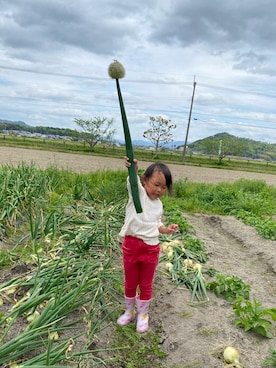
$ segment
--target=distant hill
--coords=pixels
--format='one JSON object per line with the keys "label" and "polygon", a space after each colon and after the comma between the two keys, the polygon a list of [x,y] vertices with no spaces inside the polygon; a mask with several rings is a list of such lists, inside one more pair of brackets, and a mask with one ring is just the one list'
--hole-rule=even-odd
{"label": "distant hill", "polygon": [[0,123],[6,123],[11,124],[24,126],[28,126],[28,124],[24,123],[26,122],[20,121],[11,121],[4,119],[0,119]]}
{"label": "distant hill", "polygon": [[231,135],[227,133],[220,133],[213,136],[208,137],[194,142],[188,145],[190,153],[198,154],[213,155],[218,155],[221,149],[221,155],[226,156],[234,156],[250,158],[255,159],[261,159],[269,161],[276,161],[276,144],[271,144],[253,140],[246,138],[241,138]]}

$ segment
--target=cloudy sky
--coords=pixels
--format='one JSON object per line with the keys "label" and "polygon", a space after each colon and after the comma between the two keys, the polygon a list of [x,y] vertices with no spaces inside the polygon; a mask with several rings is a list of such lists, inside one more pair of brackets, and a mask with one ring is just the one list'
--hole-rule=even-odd
{"label": "cloudy sky", "polygon": [[117,138],[124,138],[115,82],[108,75],[108,66],[116,59],[124,65],[127,74],[120,82],[125,108],[133,139],[141,139],[144,131],[149,128],[149,117],[160,115],[176,124],[174,135],[176,141],[185,140],[194,84],[196,82],[189,137],[189,142],[222,132],[276,144],[276,0],[231,0],[227,1],[215,0],[71,0],[0,0],[0,119],[21,120],[32,126],[44,126],[77,129],[74,118],[89,120],[95,117],[113,118]]}

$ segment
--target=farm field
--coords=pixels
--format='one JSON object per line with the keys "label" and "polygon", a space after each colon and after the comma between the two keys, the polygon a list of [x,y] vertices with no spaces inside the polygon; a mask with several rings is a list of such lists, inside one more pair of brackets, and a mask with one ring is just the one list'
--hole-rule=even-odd
{"label": "farm field", "polygon": [[[77,172],[83,173],[100,170],[124,170],[123,161],[123,156],[122,159],[94,156],[47,151],[18,148],[0,147],[0,165],[9,164],[17,165],[23,161],[28,164],[32,163],[42,169],[52,166],[63,169],[67,169]],[[170,168],[172,172],[174,180],[185,179],[194,182],[218,183],[224,181],[229,182],[233,182],[241,178],[248,179],[254,179],[265,180],[268,185],[276,186],[276,175],[219,169],[172,164],[169,164]],[[150,162],[141,161],[138,168],[145,169],[150,163]]]}
{"label": "farm field", "polygon": [[[160,263],[156,274],[153,299],[151,304],[150,317],[151,331],[158,331],[161,337],[160,348],[167,356],[160,360],[160,367],[167,368],[220,368],[226,365],[222,358],[222,348],[228,345],[235,346],[239,351],[244,368],[261,368],[263,361],[269,354],[269,347],[276,349],[276,330],[272,339],[268,339],[234,326],[233,310],[230,302],[209,292],[209,302],[195,306],[190,305],[190,291],[182,287],[176,287],[164,273],[164,264]],[[213,268],[224,274],[238,276],[247,284],[251,286],[251,298],[261,301],[264,308],[276,308],[276,254],[275,250],[276,242],[272,240],[261,238],[256,230],[233,217],[213,215],[183,213],[187,221],[193,227],[195,235],[206,245],[209,258],[206,263],[206,268]],[[0,147],[0,165],[8,164],[17,165],[22,162],[31,163],[42,169],[53,166],[78,172],[85,172],[101,170],[124,170],[123,160],[118,159],[53,152],[14,148]],[[217,183],[227,181],[234,182],[240,178],[265,180],[268,185],[276,186],[276,175],[270,175],[179,165],[169,165],[172,171],[174,180],[184,179],[193,182]],[[97,348],[110,348],[109,343],[113,327],[111,326],[98,335]],[[149,162],[139,162],[139,168],[143,169],[148,166]],[[124,367],[106,364],[105,367],[116,368]],[[150,360],[144,368],[153,368]],[[0,282],[3,275],[0,274]]]}

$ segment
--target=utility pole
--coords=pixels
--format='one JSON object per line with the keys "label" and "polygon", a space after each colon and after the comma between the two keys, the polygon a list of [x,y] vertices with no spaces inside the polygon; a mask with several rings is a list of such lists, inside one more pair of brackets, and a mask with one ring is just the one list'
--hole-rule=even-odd
{"label": "utility pole", "polygon": [[183,150],[182,161],[185,162],[186,156],[187,143],[188,139],[190,125],[192,112],[194,97],[196,84],[195,77],[194,75],[193,92],[191,102],[190,110],[189,115],[187,128],[185,140]]}

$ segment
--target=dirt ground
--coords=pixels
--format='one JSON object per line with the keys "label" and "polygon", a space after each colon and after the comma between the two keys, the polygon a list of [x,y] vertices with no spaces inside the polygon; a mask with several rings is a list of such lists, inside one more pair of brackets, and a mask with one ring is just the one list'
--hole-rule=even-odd
{"label": "dirt ground", "polygon": [[[155,294],[153,302],[153,322],[162,326],[163,336],[162,350],[166,352],[167,356],[164,367],[200,367],[217,368],[225,366],[222,356],[223,347],[230,344],[238,349],[244,367],[260,368],[264,360],[268,355],[268,347],[276,348],[276,338],[270,339],[259,337],[253,333],[242,330],[234,325],[232,305],[223,298],[217,297],[211,292],[208,293],[210,301],[197,307],[189,306],[191,295],[186,289],[176,288],[163,278],[161,273],[156,276],[155,289]],[[261,302],[263,307],[267,308],[276,307],[276,268],[275,241],[265,240],[259,237],[256,231],[231,217],[211,216],[199,214],[192,215],[184,214],[188,222],[195,229],[196,235],[208,248],[209,259],[204,266],[211,267],[226,275],[235,275],[239,277],[247,284],[251,286],[251,300],[255,299]],[[158,269],[163,269],[161,264]]]}
{"label": "dirt ground", "polygon": [[[251,368],[261,368],[263,360],[269,355],[268,348],[276,348],[276,331],[273,339],[264,338],[234,326],[233,311],[231,304],[209,292],[210,302],[194,307],[190,306],[191,293],[184,288],[176,288],[162,271],[164,265],[160,264],[155,279],[153,300],[151,304],[150,323],[151,329],[161,331],[162,340],[159,348],[166,353],[167,357],[160,362],[160,367],[173,368],[198,367],[203,368],[217,368],[224,367],[225,363],[222,358],[222,348],[230,344],[239,350],[244,367]],[[238,276],[247,284],[251,286],[251,298],[260,301],[265,308],[276,308],[276,242],[262,239],[255,230],[232,217],[211,216],[199,214],[183,214],[194,229],[196,236],[207,246],[209,258],[205,266],[214,268],[224,274]],[[33,163],[41,168],[54,166],[79,172],[107,169],[123,169],[123,160],[61,153],[12,148],[0,147],[0,164]],[[169,165],[172,171],[174,180],[186,179],[192,182],[214,182],[229,181],[234,182],[240,178],[255,179],[263,179],[270,185],[276,186],[276,175],[269,175],[194,167],[182,165]],[[140,168],[144,168],[150,163],[141,161]]]}

